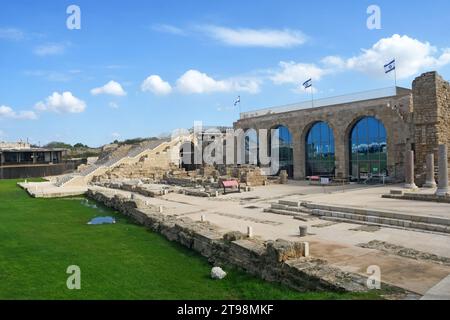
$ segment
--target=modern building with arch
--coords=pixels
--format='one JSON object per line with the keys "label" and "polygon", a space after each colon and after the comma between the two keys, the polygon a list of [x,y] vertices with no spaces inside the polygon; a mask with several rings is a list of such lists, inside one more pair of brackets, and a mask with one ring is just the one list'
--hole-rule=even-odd
{"label": "modern building with arch", "polygon": [[240,118],[234,125],[234,129],[267,129],[280,128],[289,133],[289,140],[292,150],[292,177],[299,180],[312,176],[324,176],[346,178],[357,180],[365,179],[369,176],[387,177],[396,181],[404,181],[405,151],[413,150],[416,155],[415,173],[418,181],[424,180],[424,165],[427,154],[432,153],[437,157],[438,145],[443,143],[450,144],[450,87],[448,82],[444,80],[435,71],[423,74],[415,79],[411,89],[392,87],[314,101],[314,105],[308,102],[241,113]]}

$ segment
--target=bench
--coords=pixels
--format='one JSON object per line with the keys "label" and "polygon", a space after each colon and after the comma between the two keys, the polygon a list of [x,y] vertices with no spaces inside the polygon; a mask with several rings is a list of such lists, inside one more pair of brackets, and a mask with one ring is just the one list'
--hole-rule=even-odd
{"label": "bench", "polygon": [[320,185],[321,177],[319,176],[309,176],[308,179],[311,185]]}
{"label": "bench", "polygon": [[236,180],[224,180],[220,181],[220,186],[223,187],[224,191],[224,194],[226,194],[228,190],[228,192],[240,192],[240,185],[238,181]]}

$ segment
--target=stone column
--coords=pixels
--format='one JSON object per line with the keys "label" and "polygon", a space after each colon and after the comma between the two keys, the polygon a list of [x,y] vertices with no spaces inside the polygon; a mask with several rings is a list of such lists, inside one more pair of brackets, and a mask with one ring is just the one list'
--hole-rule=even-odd
{"label": "stone column", "polygon": [[414,180],[414,152],[410,150],[406,152],[405,171],[405,183],[404,187],[408,189],[416,189],[417,187]]}
{"label": "stone column", "polygon": [[427,155],[426,164],[426,181],[423,187],[428,188],[434,188],[437,186],[435,181],[434,172],[434,154],[429,154]]}
{"label": "stone column", "polygon": [[448,176],[448,148],[446,144],[442,145],[439,145],[438,163],[439,169],[439,175],[438,188],[436,194],[438,196],[444,196],[449,195]]}
{"label": "stone column", "polygon": [[345,134],[344,130],[338,129],[335,131],[333,130],[334,137],[335,141],[335,177],[345,178],[349,176],[349,170],[347,170],[348,158],[348,143],[345,138]]}
{"label": "stone column", "polygon": [[303,140],[302,142],[301,135],[299,129],[294,130],[291,132],[293,141],[293,154],[294,176],[294,180],[301,180],[305,178],[305,144]]}

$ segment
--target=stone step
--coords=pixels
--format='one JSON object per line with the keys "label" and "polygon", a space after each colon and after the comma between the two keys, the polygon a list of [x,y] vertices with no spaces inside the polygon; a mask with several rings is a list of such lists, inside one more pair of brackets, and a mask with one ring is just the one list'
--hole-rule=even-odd
{"label": "stone step", "polygon": [[312,214],[320,217],[325,220],[360,224],[381,226],[404,229],[422,231],[443,233],[450,234],[450,226],[442,224],[431,223],[414,221],[405,219],[400,219],[385,217],[354,213],[317,209],[313,209]]}
{"label": "stone step", "polygon": [[262,210],[264,211],[264,212],[277,214],[281,215],[290,216],[295,218],[299,220],[308,221],[306,220],[311,219],[311,217],[306,214],[298,212],[296,212],[285,210],[270,208]]}
{"label": "stone step", "polygon": [[343,213],[381,218],[401,220],[420,223],[440,225],[450,227],[450,218],[437,217],[418,215],[414,215],[397,212],[387,211],[371,209],[357,208],[346,207],[330,205],[325,205],[314,203],[303,203],[302,205],[306,208],[314,210],[316,209],[324,211],[327,211]]}
{"label": "stone step", "polygon": [[271,203],[271,208],[273,209],[289,211],[298,212],[298,210],[301,208],[293,207],[289,207],[289,206],[277,203]]}
{"label": "stone step", "polygon": [[303,202],[299,201],[294,201],[284,200],[280,200],[279,199],[278,204],[291,207],[301,207],[301,203]]}

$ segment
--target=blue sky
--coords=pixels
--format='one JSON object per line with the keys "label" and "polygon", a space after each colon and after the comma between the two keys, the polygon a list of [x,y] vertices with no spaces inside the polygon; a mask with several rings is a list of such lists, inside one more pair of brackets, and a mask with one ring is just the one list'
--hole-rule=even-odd
{"label": "blue sky", "polygon": [[[309,93],[301,89],[301,83],[312,76],[316,98],[386,87],[393,85],[393,74],[383,75],[383,64],[393,57],[397,58],[398,85],[410,87],[412,80],[422,72],[436,70],[446,79],[450,79],[450,41],[447,34],[450,3],[445,0],[434,0],[432,4],[421,1],[366,1],[360,0],[338,1],[199,0],[185,1],[92,0],[88,1],[18,1],[1,1],[0,10],[0,140],[14,141],[28,138],[31,142],[44,144],[50,141],[80,142],[95,146],[126,138],[155,136],[180,128],[190,128],[197,119],[207,125],[230,125],[237,119],[238,109],[233,107],[234,100],[240,94],[242,111],[309,100]],[[73,4],[81,8],[81,30],[70,30],[66,27],[67,7]],[[367,7],[374,4],[381,8],[381,29],[371,30],[367,28]]]}

